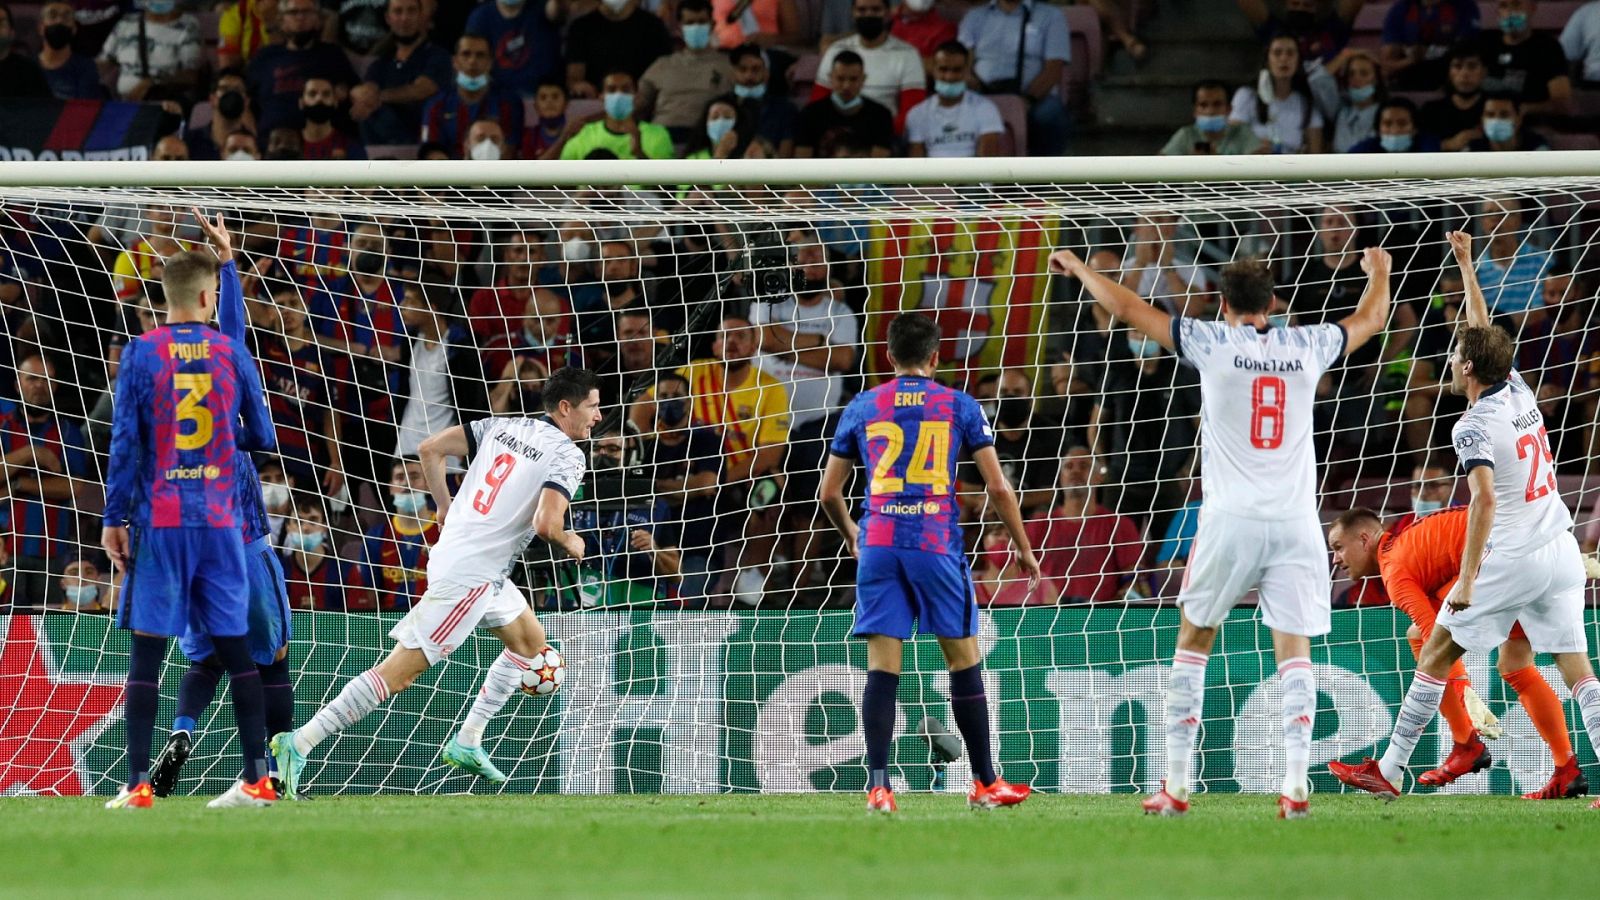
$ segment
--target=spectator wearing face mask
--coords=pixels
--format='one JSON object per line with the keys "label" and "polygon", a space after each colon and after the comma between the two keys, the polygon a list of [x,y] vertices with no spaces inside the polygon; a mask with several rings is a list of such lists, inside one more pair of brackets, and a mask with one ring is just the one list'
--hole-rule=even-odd
{"label": "spectator wearing face mask", "polygon": [[1388,97],[1376,59],[1361,51],[1347,49],[1325,68],[1314,65],[1309,80],[1318,108],[1325,119],[1333,124],[1330,144],[1332,152],[1342,153],[1364,140],[1376,136],[1379,107]]}
{"label": "spectator wearing face mask", "polygon": [[284,531],[282,555],[289,603],[292,609],[324,611],[344,611],[351,608],[350,601],[362,586],[359,572],[349,568],[336,558],[336,548],[332,546],[322,499],[311,495],[302,495],[295,500],[294,515],[287,523]]}
{"label": "spectator wearing face mask", "polygon": [[335,102],[342,103],[347,97],[349,89],[359,81],[343,49],[322,39],[322,13],[315,0],[279,0],[279,26],[283,41],[262,47],[250,59],[245,77],[254,92],[255,110],[259,117],[257,132],[271,134],[274,129],[297,126],[302,120],[299,104],[306,78],[325,77],[334,85]]}
{"label": "spectator wearing face mask", "polygon": [[137,101],[183,100],[197,85],[204,63],[199,25],[196,17],[180,10],[178,0],[144,0],[141,9],[120,19],[103,47],[100,62],[105,71],[116,71],[116,93],[123,99]]}
{"label": "spectator wearing face mask", "polygon": [[362,137],[368,144],[406,144],[419,142],[423,104],[450,84],[453,76],[451,54],[428,38],[422,0],[389,0],[385,15],[390,37],[378,45],[376,55],[365,74],[365,81],[350,91],[350,117],[360,124]]}
{"label": "spectator wearing face mask", "polygon": [[933,59],[934,93],[910,110],[906,118],[906,137],[911,157],[966,158],[984,156],[998,156],[1005,128],[997,106],[986,97],[968,89],[970,70],[970,52],[956,40],[939,47]]}
{"label": "spectator wearing face mask", "polygon": [[488,412],[483,355],[465,324],[449,322],[429,294],[417,285],[407,285],[399,311],[406,337],[397,366],[401,376],[398,382],[400,404],[397,413],[398,436],[395,446],[397,456],[412,457],[427,437],[462,422],[464,417],[476,418]]}
{"label": "spectator wearing face mask", "polygon": [[615,71],[625,71],[635,83],[654,62],[673,51],[673,40],[661,18],[643,8],[637,0],[604,0],[597,8],[573,21],[567,35],[566,66],[566,85],[571,96],[579,98],[595,98],[602,92],[596,87],[601,78]]}
{"label": "spectator wearing face mask", "polygon": [[118,591],[115,582],[103,575],[98,565],[90,557],[84,556],[66,563],[57,585],[59,593],[53,596],[49,606],[64,611],[86,613],[109,613],[115,610]]}
{"label": "spectator wearing face mask", "polygon": [[1322,153],[1324,119],[1316,108],[1307,74],[1303,68],[1298,46],[1293,39],[1280,35],[1269,43],[1256,85],[1239,87],[1234,96],[1230,113],[1230,121],[1250,124],[1259,142],[1257,153]]}
{"label": "spectator wearing face mask", "polygon": [[309,160],[366,159],[365,148],[361,143],[341,130],[336,123],[339,113],[332,83],[326,79],[313,77],[306,79],[300,102],[304,123],[301,128],[302,158]]}
{"label": "spectator wearing face mask", "polygon": [[932,75],[933,57],[939,46],[957,39],[957,26],[946,18],[936,9],[934,0],[904,0],[892,10],[889,19],[889,30],[892,35],[912,46],[922,59],[926,69]]}
{"label": "spectator wearing face mask", "polygon": [[739,118],[740,112],[735,96],[730,95],[713,99],[705,108],[702,129],[688,137],[684,159],[725,159],[742,157],[753,135],[752,123],[747,119],[741,122]]}
{"label": "spectator wearing face mask", "polygon": [[734,83],[732,90],[737,99],[740,112],[754,122],[754,135],[771,143],[779,157],[787,158],[793,155],[794,139],[798,111],[784,91],[770,89],[771,75],[765,52],[754,44],[746,44],[732,50],[730,57],[734,70]]}
{"label": "spectator wearing face mask", "polygon": [[831,90],[827,97],[810,102],[800,113],[795,130],[795,156],[800,158],[831,157],[836,144],[843,139],[854,145],[870,148],[870,156],[889,157],[895,142],[894,114],[886,107],[864,96],[865,69],[861,57],[853,51],[845,50],[833,56],[829,79]]}
{"label": "spectator wearing face mask", "polygon": [[285,524],[292,513],[291,499],[294,486],[293,480],[285,471],[280,461],[270,457],[262,457],[258,469],[261,485],[264,511],[266,515],[269,534],[273,548],[281,548]]}
{"label": "spectator wearing face mask", "polygon": [[351,590],[349,608],[407,611],[427,592],[428,549],[438,541],[439,530],[419,460],[404,458],[394,463],[386,493],[390,513],[365,533],[356,566],[361,575],[361,590]]}
{"label": "spectator wearing face mask", "polygon": [[520,156],[525,159],[544,159],[553,158],[558,154],[560,142],[570,127],[567,114],[569,99],[564,81],[557,78],[549,78],[538,87],[534,100],[535,121],[528,123],[522,136]]}
{"label": "spectator wearing face mask", "polygon": [[1229,102],[1228,88],[1223,82],[1212,80],[1198,82],[1193,91],[1193,121],[1177,129],[1160,151],[1161,155],[1247,154],[1255,151],[1259,143],[1248,124],[1241,122],[1230,122],[1228,118]]}
{"label": "spectator wearing face mask", "polygon": [[666,504],[667,514],[655,533],[668,544],[679,548],[682,556],[680,595],[685,601],[704,596],[712,550],[715,496],[722,465],[721,444],[715,433],[692,422],[688,380],[678,372],[660,374],[653,389],[654,415],[643,443],[642,464],[653,479],[658,497]]}
{"label": "spectator wearing face mask", "polygon": [[[1058,425],[1035,415],[1034,385],[1031,377],[1021,369],[1008,368],[1000,375],[993,423],[996,452],[1008,482],[1017,488],[1022,509],[1030,513],[1046,508],[1050,502],[1055,483],[1058,463],[1066,449],[1066,432]],[[978,472],[972,464],[966,462],[957,471],[962,486],[959,495],[963,509],[970,518],[982,511],[985,501]]]}
{"label": "spectator wearing face mask", "polygon": [[508,145],[502,127],[496,119],[481,119],[471,124],[465,142],[465,159],[481,161],[490,161],[515,158]]}
{"label": "spectator wearing face mask", "polygon": [[926,96],[926,74],[919,54],[911,45],[889,33],[886,0],[853,0],[855,32],[831,44],[819,62],[818,73],[810,98],[813,102],[827,97],[832,89],[832,63],[841,53],[852,52],[863,61],[865,77],[862,95],[888,109],[895,117],[896,133],[903,128],[905,114]]}
{"label": "spectator wearing face mask", "polygon": [[1486,95],[1481,124],[1483,136],[1470,141],[1465,149],[1472,152],[1506,151],[1521,150],[1526,151],[1551,149],[1548,141],[1536,131],[1524,127],[1521,103],[1513,94]]}
{"label": "spectator wearing face mask", "polygon": [[634,77],[624,69],[607,73],[603,81],[604,118],[585,125],[569,138],[562,147],[560,158],[568,160],[583,159],[598,150],[608,151],[618,159],[671,159],[674,154],[672,138],[667,129],[657,124],[639,119],[636,113],[636,87]]}
{"label": "spectator wearing face mask", "polygon": [[258,143],[254,134],[246,129],[238,129],[228,135],[222,148],[222,159],[229,161],[257,161],[262,158]]}
{"label": "spectator wearing face mask", "polygon": [[248,88],[242,72],[236,69],[220,71],[215,78],[209,98],[212,115],[209,123],[202,127],[189,129],[184,136],[191,158],[198,160],[214,160],[228,158],[223,149],[228,137],[236,131],[245,130],[255,134],[257,127],[257,120],[248,103]]}
{"label": "spectator wearing face mask", "polygon": [[1095,460],[1102,461],[1110,487],[1104,491],[1106,503],[1122,515],[1140,521],[1156,534],[1164,533],[1168,515],[1183,503],[1188,473],[1194,469],[1200,395],[1198,375],[1152,339],[1129,329],[1111,333],[1100,395],[1091,414],[1089,439]]}
{"label": "spectator wearing face mask", "polygon": [[566,0],[495,0],[477,6],[467,18],[465,34],[484,36],[489,45],[496,80],[510,90],[531,94],[542,80],[558,73],[561,62],[561,37],[558,24],[565,14]]}
{"label": "spectator wearing face mask", "polygon": [[679,0],[676,11],[684,47],[653,62],[645,71],[639,82],[638,101],[641,116],[667,128],[676,140],[684,140],[702,124],[701,116],[710,100],[729,91],[733,83],[733,67],[725,55],[712,46],[711,6],[709,0]]}
{"label": "spectator wearing face mask", "polygon": [[1397,536],[1413,525],[1423,516],[1453,506],[1454,482],[1449,468],[1437,461],[1431,459],[1413,468],[1411,475],[1411,508],[1394,522],[1387,531],[1388,535]]}
{"label": "spectator wearing face mask", "polygon": [[472,123],[484,118],[491,118],[500,122],[503,134],[521,134],[523,122],[523,104],[520,96],[495,84],[491,72],[491,44],[487,38],[468,33],[459,39],[453,60],[454,82],[444,88],[423,106],[421,138],[425,141],[436,141],[456,149],[461,158],[465,158],[467,133]]}
{"label": "spectator wearing face mask", "polygon": [[53,0],[42,7],[38,28],[42,45],[38,55],[38,62],[53,95],[59,99],[101,99],[105,94],[96,65],[91,57],[77,53],[73,47],[77,26],[72,5],[64,0]]}
{"label": "spectator wearing face mask", "polygon": [[1497,0],[1499,29],[1481,32],[1478,39],[1480,50],[1487,63],[1485,86],[1486,92],[1512,94],[1521,102],[1523,115],[1534,116],[1565,113],[1571,96],[1571,85],[1565,53],[1556,37],[1533,30],[1531,19],[1536,3],[1532,0]]}
{"label": "spectator wearing face mask", "polygon": [[1350,147],[1347,152],[1358,153],[1376,153],[1437,152],[1440,148],[1438,142],[1433,136],[1419,131],[1416,122],[1418,113],[1415,105],[1409,98],[1395,97],[1387,100],[1380,107],[1378,118],[1378,133]]}

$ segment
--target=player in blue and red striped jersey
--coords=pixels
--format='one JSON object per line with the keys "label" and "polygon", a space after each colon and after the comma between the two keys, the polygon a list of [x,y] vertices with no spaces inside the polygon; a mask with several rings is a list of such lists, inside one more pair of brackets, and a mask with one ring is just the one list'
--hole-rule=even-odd
{"label": "player in blue and red striped jersey", "polygon": [[213,806],[270,805],[277,797],[265,770],[265,728],[261,680],[247,644],[249,602],[238,485],[241,450],[272,449],[274,437],[254,363],[240,344],[208,326],[217,302],[219,265],[212,253],[185,251],[166,260],[162,278],[168,309],[165,325],[129,342],[119,364],[101,545],[124,576],[118,624],[133,632],[126,696],[128,783],[108,808],[149,808],[153,795],[149,779],[150,742],[168,638],[180,635],[191,625],[211,636],[216,654],[229,672],[244,764],[241,778]]}
{"label": "player in blue and red striped jersey", "polygon": [[[996,776],[990,748],[989,719],[977,638],[978,614],[970,564],[966,558],[955,489],[957,462],[970,453],[1015,548],[1020,568],[1029,576],[1029,593],[1040,583],[1039,566],[1027,539],[1016,495],[1002,474],[991,427],[972,396],[934,382],[940,331],[931,318],[908,312],[897,317],[888,329],[888,353],[897,377],[856,397],[843,412],[822,478],[821,497],[825,511],[859,562],[854,634],[867,639],[868,677],[862,701],[862,720],[867,744],[869,813],[897,811],[886,774],[904,642],[916,630],[936,634],[949,667],[952,712],[966,745],[974,782],[968,801],[975,809],[1020,804],[1032,791],[1027,785],[1013,785]],[[851,518],[842,491],[857,460],[870,471],[863,519],[859,527]]]}
{"label": "player in blue and red striped jersey", "polygon": [[[236,455],[236,489],[246,559],[249,609],[247,639],[251,657],[261,676],[267,735],[293,728],[293,689],[287,659],[291,622],[283,569],[273,546],[259,474],[248,452]],[[210,636],[191,621],[179,644],[191,664],[180,682],[177,707],[171,735],[152,765],[150,779],[155,797],[169,796],[190,753],[198,720],[213,699],[224,670]],[[220,217],[210,223],[195,210],[194,214],[222,265],[219,274],[218,324],[221,331],[243,348],[245,339],[246,311],[231,240]]]}

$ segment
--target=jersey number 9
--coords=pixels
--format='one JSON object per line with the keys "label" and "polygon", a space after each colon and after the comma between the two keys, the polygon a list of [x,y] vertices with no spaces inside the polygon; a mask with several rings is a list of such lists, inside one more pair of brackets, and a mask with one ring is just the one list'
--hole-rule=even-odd
{"label": "jersey number 9", "polygon": [[905,446],[905,431],[895,422],[882,421],[870,423],[865,430],[868,440],[880,438],[887,440],[887,445],[875,465],[869,491],[875,495],[900,493],[906,483],[930,486],[932,496],[943,496],[949,494],[950,484],[949,464],[951,447],[951,426],[949,421],[925,421],[920,424],[915,445],[903,480],[890,474],[898,463]]}
{"label": "jersey number 9", "polygon": [[[181,392],[176,406],[177,432],[175,443],[178,450],[194,450],[203,448],[211,442],[214,430],[214,420],[212,411],[201,404],[212,389],[212,376],[208,374],[188,374],[180,373],[174,375],[174,387]],[[194,423],[193,431],[185,432],[184,422]]]}

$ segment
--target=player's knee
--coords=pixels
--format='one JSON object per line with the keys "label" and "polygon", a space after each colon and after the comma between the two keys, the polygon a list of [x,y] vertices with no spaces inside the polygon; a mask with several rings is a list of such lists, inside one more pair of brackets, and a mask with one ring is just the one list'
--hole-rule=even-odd
{"label": "player's knee", "polygon": [[1499,652],[1497,662],[1497,671],[1502,676],[1507,676],[1528,666],[1533,664],[1533,657],[1531,646],[1522,641],[1510,640],[1502,645]]}

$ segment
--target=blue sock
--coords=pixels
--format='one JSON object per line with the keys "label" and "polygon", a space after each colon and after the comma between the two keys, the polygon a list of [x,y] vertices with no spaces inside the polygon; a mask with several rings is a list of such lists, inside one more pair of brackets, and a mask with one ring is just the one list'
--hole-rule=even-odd
{"label": "blue sock", "polygon": [[888,787],[887,770],[889,752],[895,719],[895,709],[899,678],[897,674],[872,669],[868,674],[862,700],[862,719],[867,748],[867,760],[869,771],[869,788]]}
{"label": "blue sock", "polygon": [[125,699],[125,719],[128,761],[128,787],[132,789],[149,780],[151,740],[159,697],[160,668],[166,653],[167,641],[165,637],[134,634],[132,639]]}
{"label": "blue sock", "polygon": [[214,637],[213,641],[217,656],[229,673],[232,697],[244,763],[241,777],[251,784],[264,776],[265,734],[264,702],[261,675],[249,654],[246,639],[242,636],[230,637]]}
{"label": "blue sock", "polygon": [[265,703],[265,715],[266,733],[268,737],[293,730],[293,687],[290,679],[288,663],[286,658],[265,666],[258,666],[262,681],[262,686]]}
{"label": "blue sock", "polygon": [[192,663],[180,681],[176,714],[172,730],[194,733],[198,720],[215,697],[216,688],[223,673],[222,667],[211,658],[205,661]]}
{"label": "blue sock", "polygon": [[984,686],[981,677],[982,667],[980,663],[969,668],[950,672],[951,707],[958,729],[963,737],[974,779],[985,785],[992,784],[996,779],[991,754],[988,710]]}

